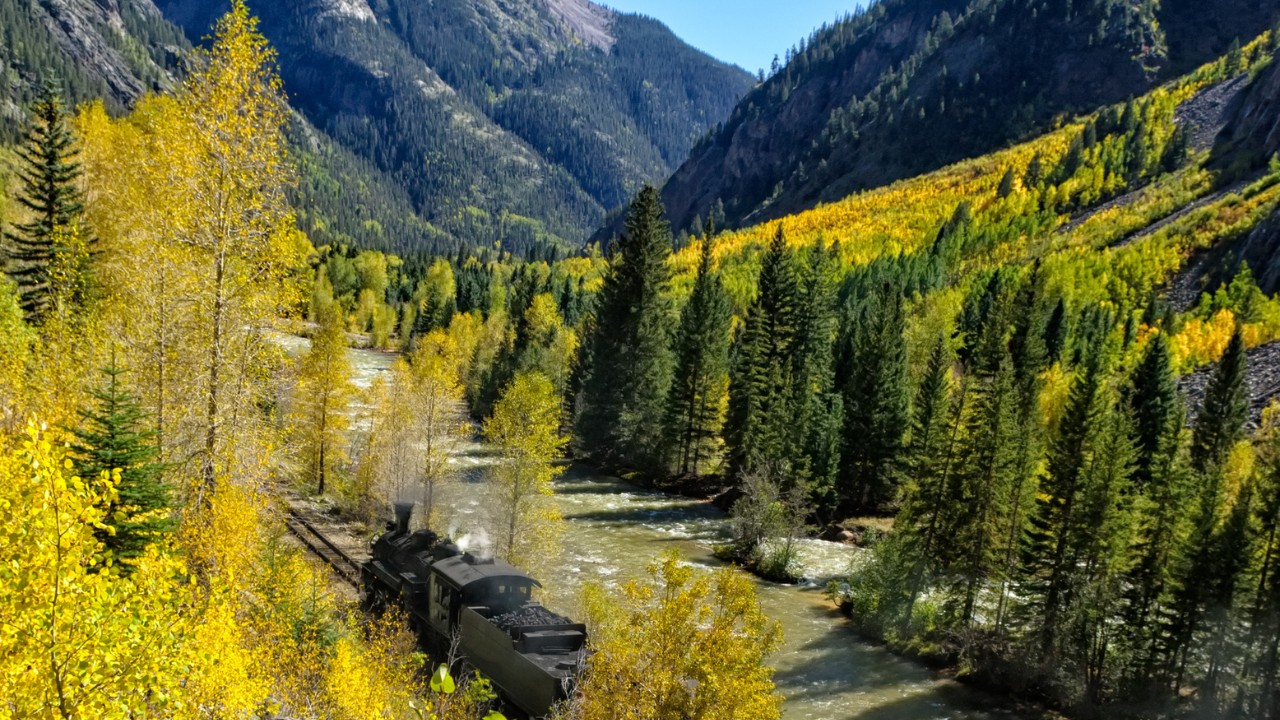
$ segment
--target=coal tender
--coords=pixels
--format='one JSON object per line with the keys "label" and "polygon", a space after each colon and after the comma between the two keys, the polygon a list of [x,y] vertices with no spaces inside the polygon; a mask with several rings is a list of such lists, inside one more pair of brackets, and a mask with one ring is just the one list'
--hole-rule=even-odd
{"label": "coal tender", "polygon": [[587,628],[548,610],[532,599],[533,588],[541,586],[537,580],[503,561],[475,556],[428,529],[409,533],[413,504],[396,504],[396,521],[373,543],[371,559],[362,566],[366,601],[373,608],[400,606],[408,615],[412,628],[427,647],[449,648],[455,636],[465,661],[491,680],[507,701],[532,717],[546,716],[554,704],[568,696],[583,660]]}

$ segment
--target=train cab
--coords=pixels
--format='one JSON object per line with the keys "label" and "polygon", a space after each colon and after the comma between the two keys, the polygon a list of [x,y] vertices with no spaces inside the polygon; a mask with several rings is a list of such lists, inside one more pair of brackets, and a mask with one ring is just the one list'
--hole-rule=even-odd
{"label": "train cab", "polygon": [[430,619],[433,629],[448,638],[456,628],[462,607],[469,608],[486,618],[497,616],[523,607],[532,601],[533,587],[540,587],[540,583],[513,566],[494,559],[480,559],[470,554],[438,560],[432,567],[431,586],[432,609]]}

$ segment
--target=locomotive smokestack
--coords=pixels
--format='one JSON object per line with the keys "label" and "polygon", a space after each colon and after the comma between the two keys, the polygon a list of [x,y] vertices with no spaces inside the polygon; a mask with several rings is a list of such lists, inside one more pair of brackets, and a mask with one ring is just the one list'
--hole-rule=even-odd
{"label": "locomotive smokestack", "polygon": [[410,521],[414,507],[414,504],[410,502],[395,502],[396,530],[397,534],[402,536],[407,534],[409,530]]}

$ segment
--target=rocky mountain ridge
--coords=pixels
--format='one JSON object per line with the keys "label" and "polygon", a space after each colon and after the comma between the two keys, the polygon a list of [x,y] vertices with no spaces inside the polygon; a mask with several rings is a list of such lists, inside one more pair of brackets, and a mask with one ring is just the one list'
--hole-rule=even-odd
{"label": "rocky mountain ridge", "polygon": [[[463,245],[503,245],[517,251],[580,245],[610,209],[626,203],[643,182],[662,182],[686,156],[695,139],[725,117],[754,81],[747,73],[690,48],[656,20],[622,13],[582,0],[248,0],[266,36],[278,50],[286,91],[301,120],[297,140],[316,155],[302,165],[312,173],[302,184],[325,192],[301,200],[304,224],[319,242],[393,248],[403,253],[449,251]],[[180,80],[185,52],[205,38],[230,3],[219,0],[0,0],[0,80],[8,85],[0,100],[5,140],[15,140],[24,109],[45,74],[60,76],[72,104],[102,96],[112,110],[123,110],[145,92],[173,88]],[[361,196],[371,187],[392,188],[397,201],[336,208],[345,195]],[[334,183],[352,185],[350,194],[335,190]],[[323,166],[335,157],[341,167]]]}
{"label": "rocky mountain ridge", "polygon": [[1099,0],[886,0],[817,32],[788,55],[788,62],[745,97],[726,122],[701,142],[665,186],[663,196],[675,227],[688,228],[723,206],[728,225],[736,227],[781,216],[986,153],[1045,130],[1073,113],[1085,112],[1141,94],[1158,83],[1223,54],[1234,39],[1251,40],[1280,16],[1280,3],[1273,0],[1229,0],[1211,5],[1181,0],[1147,3]]}

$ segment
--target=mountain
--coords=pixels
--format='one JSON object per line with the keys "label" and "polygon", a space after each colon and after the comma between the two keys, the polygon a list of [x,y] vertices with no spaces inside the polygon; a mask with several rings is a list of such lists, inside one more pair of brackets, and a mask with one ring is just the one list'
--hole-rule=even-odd
{"label": "mountain", "polygon": [[[617,13],[583,0],[275,0],[250,4],[261,17],[263,32],[279,51],[281,72],[292,103],[313,127],[333,140],[348,166],[361,163],[407,197],[422,222],[422,237],[391,236],[365,238],[365,243],[409,251],[430,235],[483,245],[499,242],[518,251],[536,246],[578,244],[602,221],[607,211],[625,203],[644,181],[661,182],[686,156],[696,138],[725,117],[755,80],[743,70],[719,62],[687,45],[654,19]],[[198,0],[159,0],[158,7],[194,40],[204,36],[227,3]]]}
{"label": "mountain", "polygon": [[171,89],[180,77],[182,60],[189,47],[181,31],[165,20],[158,8],[149,0],[0,0],[0,134],[7,142],[16,139],[24,107],[32,100],[35,90],[44,78],[59,78],[71,102],[76,103],[102,97],[111,109],[120,110],[148,91]]}
{"label": "mountain", "polygon": [[664,188],[663,197],[675,227],[687,228],[721,208],[728,224],[735,227],[791,213],[983,154],[1050,129],[1066,117],[1139,95],[1161,82],[1225,52],[1234,38],[1250,39],[1269,27],[1280,9],[1277,0],[1228,0],[1212,3],[1177,0],[1134,2],[1127,0],[887,0],[821,29],[787,56],[789,61],[743,99],[726,122],[700,141]]}

